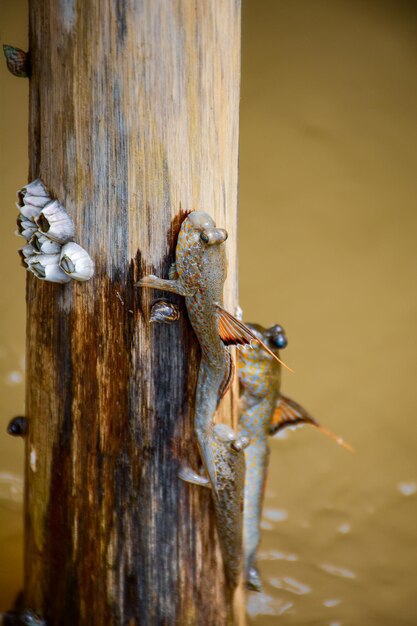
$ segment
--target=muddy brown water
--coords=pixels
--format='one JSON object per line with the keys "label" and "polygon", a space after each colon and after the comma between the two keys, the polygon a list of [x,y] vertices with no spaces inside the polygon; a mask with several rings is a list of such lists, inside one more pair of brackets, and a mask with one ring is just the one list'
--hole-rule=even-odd
{"label": "muddy brown water", "polygon": [[[252,625],[409,626],[417,625],[417,388],[416,384],[417,244],[417,10],[414,2],[322,0],[245,0],[243,8],[243,46],[240,163],[240,294],[246,320],[263,324],[282,323],[290,343],[283,355],[296,372],[282,376],[285,393],[306,406],[317,419],[349,441],[356,451],[350,454],[310,428],[299,429],[273,441],[260,554],[264,593],[249,596],[248,609]],[[8,608],[22,583],[22,443],[4,434],[9,417],[23,412],[24,374],[24,275],[16,255],[14,192],[27,178],[26,122],[27,82],[9,76],[1,62],[1,127],[3,151],[0,170],[1,197],[0,401],[0,609]],[[26,3],[21,0],[4,0],[0,10],[1,42],[26,46]]]}

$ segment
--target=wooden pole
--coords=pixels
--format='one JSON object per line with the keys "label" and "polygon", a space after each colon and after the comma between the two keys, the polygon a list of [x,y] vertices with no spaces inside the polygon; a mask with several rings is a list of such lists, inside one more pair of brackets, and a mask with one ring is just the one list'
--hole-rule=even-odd
{"label": "wooden pole", "polygon": [[[168,296],[184,309],[180,322],[173,325],[148,325],[150,303],[158,294],[132,287],[142,274],[167,275],[183,210],[207,210],[228,233],[229,274],[225,292],[228,309],[236,305],[236,227],[238,118],[240,59],[240,0],[31,0],[30,5],[30,180],[39,176],[72,216],[76,226],[75,240],[88,250],[96,263],[96,274],[90,282],[55,285],[27,276],[27,414],[29,419],[26,458],[25,604],[46,618],[48,626],[151,624],[220,626],[231,623],[231,609],[226,598],[223,571],[209,491],[182,483],[176,476],[183,461],[197,466],[198,456],[192,421],[199,351],[180,297]],[[233,392],[223,402],[222,419],[232,421],[236,396]]]}

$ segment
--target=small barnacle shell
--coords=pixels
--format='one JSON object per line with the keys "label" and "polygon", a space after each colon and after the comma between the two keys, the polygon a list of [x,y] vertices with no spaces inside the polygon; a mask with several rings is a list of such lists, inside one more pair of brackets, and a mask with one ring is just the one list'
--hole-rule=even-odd
{"label": "small barnacle shell", "polygon": [[55,254],[60,253],[61,249],[61,244],[48,238],[47,236],[37,230],[33,235],[29,242],[33,248],[35,254]]}
{"label": "small barnacle shell", "polygon": [[60,243],[64,243],[70,240],[74,235],[74,224],[72,219],[68,214],[63,206],[56,200],[54,200],[46,205],[41,211],[39,215],[35,218],[35,222],[41,232],[45,234],[51,239]]}
{"label": "small barnacle shell", "polygon": [[17,222],[18,229],[15,233],[19,236],[21,236],[27,240],[29,240],[32,236],[37,230],[37,226],[29,219],[20,213],[17,218],[16,222]]}
{"label": "small barnacle shell", "polygon": [[51,282],[60,283],[67,283],[72,279],[64,272],[63,272],[59,264],[60,254],[37,254],[27,259],[28,267],[27,269],[34,274],[37,278]]}
{"label": "small barnacle shell", "polygon": [[51,199],[48,191],[40,179],[36,179],[20,189],[17,193],[18,202],[17,203],[18,208],[22,208],[25,204],[43,208]]}
{"label": "small barnacle shell", "polygon": [[18,201],[15,206],[19,209],[21,214],[27,219],[31,221],[35,221],[34,220],[39,214],[41,210],[41,207],[39,207],[29,204],[24,204],[20,205]]}
{"label": "small barnacle shell", "polygon": [[46,206],[52,199],[48,196],[38,196],[26,194],[25,197],[18,193],[18,203],[20,207],[24,205],[32,205],[36,207],[42,208]]}
{"label": "small barnacle shell", "polygon": [[32,245],[29,243],[22,248],[18,250],[18,254],[20,255],[22,263],[21,263],[24,268],[27,269],[28,261],[29,259],[35,255],[35,250]]}
{"label": "small barnacle shell", "polygon": [[31,196],[44,197],[49,198],[49,193],[47,189],[40,179],[36,179],[23,187],[18,191],[18,196],[22,196],[23,199],[27,195]]}
{"label": "small barnacle shell", "polygon": [[72,278],[79,281],[88,281],[94,274],[94,262],[86,251],[79,245],[73,242],[68,242],[62,248],[60,258],[60,267]]}
{"label": "small barnacle shell", "polygon": [[36,253],[35,249],[30,242],[29,243],[19,250],[19,254],[21,254],[22,258],[27,258],[32,256]]}

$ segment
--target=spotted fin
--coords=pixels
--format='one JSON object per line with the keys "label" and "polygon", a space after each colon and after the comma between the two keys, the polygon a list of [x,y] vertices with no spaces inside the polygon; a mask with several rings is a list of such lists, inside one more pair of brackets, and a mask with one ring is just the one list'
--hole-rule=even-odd
{"label": "spotted fin", "polygon": [[269,434],[272,436],[287,427],[302,424],[309,424],[314,426],[323,433],[335,441],[340,445],[353,453],[353,448],[340,437],[323,427],[300,405],[286,396],[281,395],[277,403],[275,411],[273,415],[269,429]]}
{"label": "spotted fin", "polygon": [[293,370],[290,368],[275,355],[262,340],[257,337],[246,325],[227,311],[217,303],[215,304],[218,322],[218,329],[220,337],[226,346],[234,345],[239,346],[243,346],[247,345],[252,346],[253,341],[259,343],[263,349],[288,370],[292,372]]}

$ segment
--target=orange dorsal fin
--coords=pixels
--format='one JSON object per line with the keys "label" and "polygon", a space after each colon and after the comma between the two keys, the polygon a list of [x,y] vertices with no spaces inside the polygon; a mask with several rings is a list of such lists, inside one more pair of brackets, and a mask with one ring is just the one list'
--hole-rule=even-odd
{"label": "orange dorsal fin", "polygon": [[217,303],[215,304],[218,322],[218,329],[220,337],[226,346],[234,345],[238,346],[242,345],[243,346],[247,345],[252,346],[252,343],[256,342],[260,344],[264,350],[268,353],[283,366],[290,371],[293,371],[272,352],[265,343],[256,336],[244,323],[240,321]]}
{"label": "orange dorsal fin", "polygon": [[353,448],[341,438],[319,424],[302,406],[285,396],[281,395],[279,399],[269,427],[269,434],[274,435],[281,430],[290,426],[295,426],[299,424],[309,424],[315,427],[324,434],[349,451],[353,452]]}

